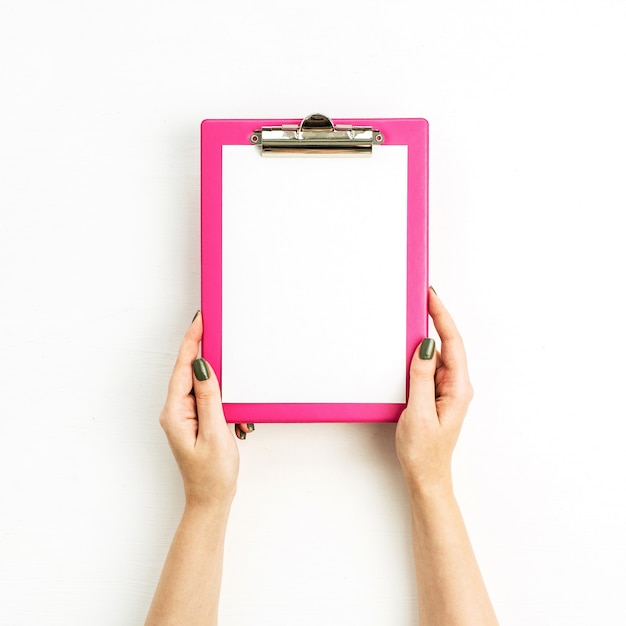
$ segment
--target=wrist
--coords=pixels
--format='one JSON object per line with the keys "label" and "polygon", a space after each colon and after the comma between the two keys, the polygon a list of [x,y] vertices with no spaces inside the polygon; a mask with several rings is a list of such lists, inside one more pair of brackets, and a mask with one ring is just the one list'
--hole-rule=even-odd
{"label": "wrist", "polygon": [[405,479],[410,498],[412,503],[426,503],[431,500],[440,500],[444,498],[454,497],[454,493],[451,473],[447,472],[435,477],[430,477],[405,475]]}
{"label": "wrist", "polygon": [[183,480],[186,506],[197,510],[208,509],[229,508],[233,500],[237,490],[237,482],[211,481],[205,478],[192,480],[190,479]]}
{"label": "wrist", "polygon": [[185,488],[185,510],[196,513],[217,513],[229,511],[236,492],[236,484],[232,489],[208,490],[200,490],[189,488]]}
{"label": "wrist", "polygon": [[186,501],[183,514],[183,518],[196,521],[200,523],[207,522],[223,521],[225,524],[228,519],[231,505],[231,500],[217,500],[212,502],[202,502]]}
{"label": "wrist", "polygon": [[410,490],[410,508],[413,521],[420,528],[430,527],[433,523],[438,526],[442,524],[446,525],[452,513],[458,509],[458,505],[454,493],[451,482],[447,483],[433,483],[426,485],[422,485]]}

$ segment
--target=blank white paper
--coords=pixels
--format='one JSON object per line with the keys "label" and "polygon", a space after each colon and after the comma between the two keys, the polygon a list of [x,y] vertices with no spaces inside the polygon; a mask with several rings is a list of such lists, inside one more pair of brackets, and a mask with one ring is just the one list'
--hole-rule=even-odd
{"label": "blank white paper", "polygon": [[222,393],[224,402],[259,403],[400,403],[406,402],[407,146],[376,146],[372,158],[263,158],[253,146],[223,146],[223,228]]}

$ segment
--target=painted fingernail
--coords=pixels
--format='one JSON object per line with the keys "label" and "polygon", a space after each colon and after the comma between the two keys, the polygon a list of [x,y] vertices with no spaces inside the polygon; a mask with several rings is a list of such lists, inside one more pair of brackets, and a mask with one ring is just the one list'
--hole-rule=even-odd
{"label": "painted fingernail", "polygon": [[193,363],[193,368],[195,376],[199,381],[205,381],[209,379],[210,375],[207,362],[202,358],[197,358]]}
{"label": "painted fingernail", "polygon": [[199,311],[198,309],[194,316],[192,320],[192,325],[193,323],[200,313],[200,309]]}
{"label": "painted fingernail", "polygon": [[434,339],[430,338],[425,338],[422,343],[420,347],[419,354],[419,358],[423,360],[432,360],[435,350],[435,343]]}
{"label": "painted fingernail", "polygon": [[236,431],[237,437],[241,440],[245,440],[246,438],[246,433],[237,428]]}
{"label": "painted fingernail", "polygon": [[250,432],[253,432],[255,429],[255,425],[253,424],[247,424],[247,426]]}
{"label": "painted fingernail", "polygon": [[438,295],[436,291],[432,285],[429,288],[431,289],[434,294],[435,292],[435,295]]}

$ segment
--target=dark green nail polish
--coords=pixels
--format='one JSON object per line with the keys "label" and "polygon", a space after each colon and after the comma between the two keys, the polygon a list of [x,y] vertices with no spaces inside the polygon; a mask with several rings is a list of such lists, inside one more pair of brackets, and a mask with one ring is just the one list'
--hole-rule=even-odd
{"label": "dark green nail polish", "polygon": [[419,354],[419,358],[423,360],[431,360],[435,352],[435,343],[434,339],[430,338],[425,338],[422,343],[420,347]]}
{"label": "dark green nail polish", "polygon": [[253,431],[255,430],[255,425],[253,424],[247,424],[248,429],[252,432]]}
{"label": "dark green nail polish", "polygon": [[432,285],[429,287],[433,292],[434,293],[436,294],[434,295],[438,295],[436,291]]}
{"label": "dark green nail polish", "polygon": [[193,363],[193,367],[194,373],[196,377],[199,381],[205,381],[209,379],[210,375],[207,362],[202,358],[198,358]]}
{"label": "dark green nail polish", "polygon": [[193,323],[200,313],[200,310],[198,310],[195,314],[192,320],[192,325]]}
{"label": "dark green nail polish", "polygon": [[246,433],[238,429],[237,431],[237,435],[240,440],[245,440],[246,438]]}

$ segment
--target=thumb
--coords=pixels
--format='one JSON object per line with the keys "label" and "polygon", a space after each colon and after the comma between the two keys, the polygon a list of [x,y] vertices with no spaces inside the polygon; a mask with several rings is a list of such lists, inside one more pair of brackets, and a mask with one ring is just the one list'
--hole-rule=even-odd
{"label": "thumb", "polygon": [[196,406],[198,417],[198,433],[204,435],[208,434],[216,423],[224,423],[224,417],[220,390],[216,375],[209,363],[204,358],[198,358],[193,363],[193,370],[194,374],[193,387],[196,402]]}
{"label": "thumb", "polygon": [[435,341],[431,338],[425,338],[417,347],[413,356],[410,367],[410,379],[409,396],[407,408],[412,412],[419,415],[431,413],[436,415],[435,396],[435,380],[436,360]]}

